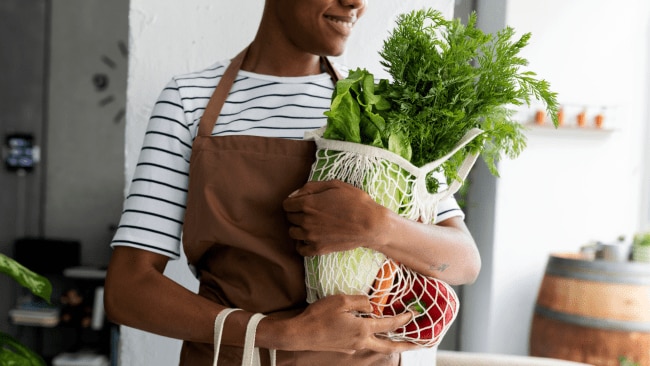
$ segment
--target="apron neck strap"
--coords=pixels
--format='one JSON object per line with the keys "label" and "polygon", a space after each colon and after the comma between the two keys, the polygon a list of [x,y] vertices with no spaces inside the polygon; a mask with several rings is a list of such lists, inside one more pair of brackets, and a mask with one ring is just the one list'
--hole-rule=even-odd
{"label": "apron neck strap", "polygon": [[219,116],[224,103],[228,95],[249,48],[247,47],[233,58],[221,78],[219,83],[214,91],[202,116],[200,121],[198,135],[201,136],[210,136],[214,126]]}
{"label": "apron neck strap", "polygon": [[343,78],[339,72],[334,68],[332,64],[328,58],[324,56],[320,56],[320,60],[321,64],[325,67],[325,71],[329,74],[334,85],[341,79],[343,79]]}
{"label": "apron neck strap", "polygon": [[[233,58],[226,69],[210,99],[206,108],[200,120],[198,136],[210,136],[224,104],[248,50],[248,46]],[[338,71],[332,66],[330,61],[327,57],[321,56],[320,58],[321,64],[325,67],[325,71],[329,74],[334,84],[342,78]]]}

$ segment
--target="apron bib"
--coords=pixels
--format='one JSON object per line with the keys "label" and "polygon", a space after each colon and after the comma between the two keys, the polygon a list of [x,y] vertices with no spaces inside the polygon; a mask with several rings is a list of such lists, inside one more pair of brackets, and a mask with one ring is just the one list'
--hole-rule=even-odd
{"label": "apron bib", "polygon": [[[183,231],[183,247],[189,263],[195,266],[200,283],[199,295],[225,306],[276,317],[291,317],[307,307],[303,258],[295,250],[296,242],[288,234],[289,224],[282,207],[283,199],[306,183],[315,155],[314,141],[295,140],[249,136],[210,136],[213,128],[243,60],[246,49],[231,62],[211,98],[200,122],[198,134],[193,143],[190,166],[188,198]],[[360,352],[354,355],[331,352],[289,352],[277,350],[277,366],[352,365],[398,365],[399,355],[388,356],[371,352]],[[182,348],[180,365],[212,365],[214,351],[213,345],[185,341]],[[219,354],[219,365],[241,365],[243,348],[222,345]],[[269,365],[268,351],[261,350],[262,364]],[[337,81],[335,71],[325,59],[328,71]]]}

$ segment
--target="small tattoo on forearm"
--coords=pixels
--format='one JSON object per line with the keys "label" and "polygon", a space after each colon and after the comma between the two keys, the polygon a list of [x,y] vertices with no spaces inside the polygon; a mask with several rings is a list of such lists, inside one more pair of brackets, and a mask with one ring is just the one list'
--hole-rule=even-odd
{"label": "small tattoo on forearm", "polygon": [[443,272],[450,266],[447,264],[432,264],[430,267],[431,270],[440,271],[438,272]]}

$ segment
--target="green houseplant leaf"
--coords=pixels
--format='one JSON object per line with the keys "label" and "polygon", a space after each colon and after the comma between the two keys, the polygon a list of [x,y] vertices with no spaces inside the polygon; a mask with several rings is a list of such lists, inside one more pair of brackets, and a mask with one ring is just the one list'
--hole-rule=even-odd
{"label": "green houseplant leaf", "polygon": [[44,360],[37,354],[30,349],[21,344],[21,343],[12,337],[4,333],[0,333],[0,366],[45,366],[46,364]]}
{"label": "green houseplant leaf", "polygon": [[52,288],[50,281],[46,278],[40,275],[35,273],[14,260],[0,253],[0,272],[8,275],[21,285],[29,290],[34,294],[45,300],[49,303],[51,298]]}
{"label": "green houseplant leaf", "polygon": [[[52,288],[51,282],[45,277],[35,273],[14,260],[0,253],[0,272],[5,274],[12,278],[18,283],[29,290],[35,295],[43,299],[49,303],[51,298]],[[9,335],[4,333],[0,332],[0,366],[45,366],[46,364],[42,357],[30,349],[26,347]]]}

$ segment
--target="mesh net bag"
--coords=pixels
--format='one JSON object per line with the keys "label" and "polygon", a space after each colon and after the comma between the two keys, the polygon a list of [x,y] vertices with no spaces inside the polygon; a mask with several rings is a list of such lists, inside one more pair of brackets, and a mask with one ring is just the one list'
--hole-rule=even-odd
{"label": "mesh net bag", "polygon": [[[337,294],[367,295],[373,307],[372,317],[393,316],[408,311],[414,314],[413,320],[403,327],[384,335],[392,340],[407,341],[426,347],[432,347],[438,345],[458,314],[458,298],[454,290],[445,282],[418,273],[374,250],[361,247],[356,249],[305,258],[307,301],[311,303],[326,296]],[[316,159],[312,167],[309,180],[318,181],[337,179],[353,185],[365,191],[378,203],[409,219],[429,223],[435,220],[438,202],[456,192],[476,160],[476,155],[469,155],[462,164],[458,172],[459,179],[441,187],[447,188],[432,194],[427,191],[426,178],[431,172],[439,182],[446,182],[444,174],[435,171],[441,164],[482,132],[478,129],[470,130],[450,153],[440,159],[420,167],[415,166],[405,159],[384,149],[350,142],[322,139],[322,129],[306,136],[316,141]]]}

